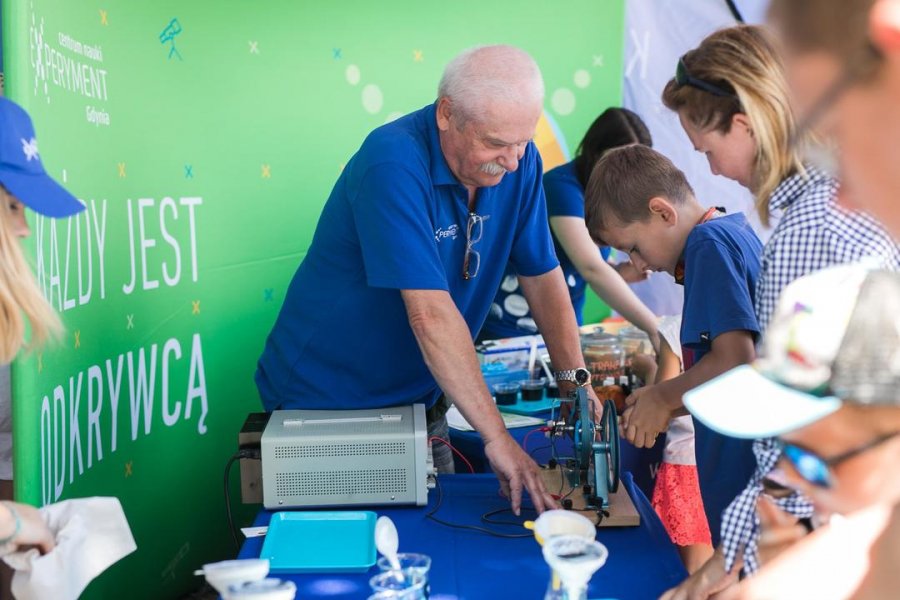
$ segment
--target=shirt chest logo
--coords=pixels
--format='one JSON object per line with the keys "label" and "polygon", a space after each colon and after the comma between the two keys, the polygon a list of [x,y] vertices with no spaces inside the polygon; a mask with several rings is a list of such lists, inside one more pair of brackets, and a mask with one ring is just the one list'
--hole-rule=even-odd
{"label": "shirt chest logo", "polygon": [[446,227],[438,227],[434,233],[434,239],[438,243],[448,238],[455,240],[459,234],[460,228],[457,223]]}

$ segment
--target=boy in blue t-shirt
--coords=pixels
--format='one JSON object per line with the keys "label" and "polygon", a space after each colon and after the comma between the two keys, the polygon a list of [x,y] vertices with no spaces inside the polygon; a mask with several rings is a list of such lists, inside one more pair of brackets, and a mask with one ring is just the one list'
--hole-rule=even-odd
{"label": "boy in blue t-shirt", "polygon": [[[623,435],[637,447],[651,447],[659,433],[666,430],[672,417],[687,414],[681,398],[685,392],[738,365],[751,362],[755,356],[754,344],[759,332],[753,303],[762,245],[742,214],[726,215],[715,208],[705,208],[699,204],[683,173],[661,154],[645,146],[635,145],[610,151],[594,168],[585,195],[586,222],[593,239],[628,253],[636,268],[668,272],[685,288],[681,334],[684,374],[664,382],[636,390],[626,401],[628,406],[622,417]],[[697,467],[704,508],[717,545],[721,512],[745,485],[755,465],[750,442],[723,437],[695,421]]]}

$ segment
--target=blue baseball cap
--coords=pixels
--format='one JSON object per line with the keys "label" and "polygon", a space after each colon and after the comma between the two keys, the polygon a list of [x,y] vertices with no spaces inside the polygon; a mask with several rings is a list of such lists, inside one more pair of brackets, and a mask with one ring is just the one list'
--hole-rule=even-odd
{"label": "blue baseball cap", "polygon": [[71,216],[85,209],[85,205],[73,195],[66,190],[46,173],[40,157],[32,121],[24,109],[9,99],[0,97],[0,183],[6,190],[31,209],[45,216],[58,218]]}

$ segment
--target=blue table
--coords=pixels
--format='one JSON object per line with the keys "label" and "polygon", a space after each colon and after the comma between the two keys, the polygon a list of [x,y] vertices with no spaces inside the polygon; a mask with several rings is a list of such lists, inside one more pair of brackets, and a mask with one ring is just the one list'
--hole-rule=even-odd
{"label": "blue table", "polygon": [[[659,437],[657,442],[652,448],[638,449],[624,439],[620,439],[620,471],[632,473],[636,484],[647,497],[651,497],[665,442],[665,435]],[[450,443],[465,456],[475,471],[481,473],[490,472],[490,466],[484,454],[482,439],[477,432],[457,430],[450,428]],[[550,441],[542,432],[528,433],[538,428],[534,426],[509,429],[510,435],[540,464],[545,465],[551,457]],[[557,457],[573,457],[573,446],[569,438],[556,442]],[[455,456],[456,473],[469,473],[467,466]],[[550,418],[550,411],[532,415],[545,421]]]}
{"label": "blue table", "polygon": [[[428,507],[379,508],[374,510],[393,519],[399,531],[401,551],[421,552],[432,556],[431,585],[431,600],[523,599],[543,597],[549,577],[549,571],[534,538],[505,539],[467,530],[450,528],[427,519],[425,514],[434,507],[438,497],[437,490],[431,490]],[[664,590],[682,581],[686,573],[675,548],[646,498],[635,486],[630,475],[625,473],[623,482],[641,516],[641,527],[601,529],[597,539],[608,547],[610,555],[607,564],[595,574],[589,589],[589,597],[628,600],[656,599]],[[485,525],[480,520],[481,514],[509,506],[498,494],[498,484],[493,474],[472,475],[446,475],[439,478],[443,500],[436,517],[455,524],[477,525],[508,533],[523,533],[519,526]],[[329,574],[277,575],[294,581],[298,588],[297,598],[364,599],[369,595],[368,579],[377,572],[375,566],[366,574]],[[238,558],[259,557],[264,538],[249,538],[243,545]],[[266,526],[273,513],[262,510],[253,525]],[[493,517],[502,520],[516,520],[509,514]],[[315,543],[314,540],[298,540],[298,543]]]}

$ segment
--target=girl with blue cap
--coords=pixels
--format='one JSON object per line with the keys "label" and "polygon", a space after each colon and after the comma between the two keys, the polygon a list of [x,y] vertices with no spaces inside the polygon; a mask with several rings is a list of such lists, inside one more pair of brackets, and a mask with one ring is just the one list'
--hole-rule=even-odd
{"label": "girl with blue cap", "polygon": [[[38,347],[62,329],[58,316],[42,294],[18,240],[29,235],[30,230],[25,217],[25,207],[45,216],[56,218],[72,216],[84,209],[84,205],[49,176],[44,168],[31,119],[23,108],[6,98],[0,98],[0,363],[10,363],[26,343],[26,318],[31,331],[30,348]],[[11,553],[22,547],[37,546],[43,554],[54,548],[54,539],[39,511],[32,506],[11,502],[11,486],[0,490],[0,547],[0,555]],[[0,426],[9,424],[9,401],[0,403]],[[11,442],[0,444],[0,462],[10,460]],[[0,437],[9,437],[8,432],[0,432]]]}

